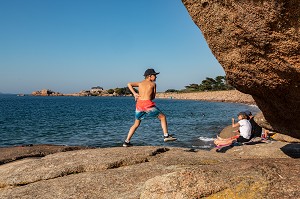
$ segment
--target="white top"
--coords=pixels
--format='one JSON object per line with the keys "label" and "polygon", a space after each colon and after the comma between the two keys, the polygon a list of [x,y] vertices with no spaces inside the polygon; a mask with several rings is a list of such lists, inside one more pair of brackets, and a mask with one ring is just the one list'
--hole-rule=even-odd
{"label": "white top", "polygon": [[240,131],[240,135],[246,139],[250,139],[251,135],[251,123],[248,121],[250,120],[244,119],[241,120],[237,122],[240,124],[239,131]]}

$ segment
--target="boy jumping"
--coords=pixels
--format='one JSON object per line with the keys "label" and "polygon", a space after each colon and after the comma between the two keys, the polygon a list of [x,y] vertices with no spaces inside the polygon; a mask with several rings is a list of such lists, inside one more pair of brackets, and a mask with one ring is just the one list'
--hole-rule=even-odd
{"label": "boy jumping", "polygon": [[[156,80],[156,76],[160,73],[156,73],[154,69],[147,69],[144,74],[145,78],[143,81],[139,82],[134,82],[128,83],[128,87],[134,96],[136,102],[135,121],[128,133],[127,139],[124,141],[123,146],[126,147],[133,146],[131,145],[130,140],[133,135],[140,124],[142,119],[147,115],[149,116],[156,117],[161,121],[161,125],[163,132],[164,136],[164,140],[165,142],[170,141],[174,141],[178,139],[174,137],[171,137],[173,136],[168,134],[168,129],[166,117],[162,112],[158,109],[153,101],[151,101],[155,99],[156,91],[156,86],[155,82]],[[139,89],[139,93],[136,93],[133,87],[138,87]]]}

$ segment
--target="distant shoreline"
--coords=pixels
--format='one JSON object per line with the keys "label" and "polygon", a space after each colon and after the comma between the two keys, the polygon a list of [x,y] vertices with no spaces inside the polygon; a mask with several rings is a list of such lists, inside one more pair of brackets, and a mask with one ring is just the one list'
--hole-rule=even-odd
{"label": "distant shoreline", "polygon": [[[156,98],[161,99],[170,99],[191,100],[198,100],[205,101],[220,102],[239,103],[252,105],[256,105],[256,103],[251,95],[247,94],[245,94],[237,90],[229,90],[225,91],[213,91],[191,92],[187,93],[175,92],[160,92],[156,93]],[[18,94],[18,96],[69,96],[82,97],[89,96],[87,95],[80,95],[79,93],[69,94],[53,93],[55,94],[46,95],[22,94]],[[131,95],[120,95],[120,96],[109,94],[104,94],[102,95],[98,95],[98,97],[124,97],[133,96]]]}
{"label": "distant shoreline", "polygon": [[242,103],[244,104],[255,105],[256,105],[255,101],[251,95],[242,93],[236,90],[230,90],[228,91],[213,91],[201,92],[181,93],[158,93],[156,94],[156,98],[169,99],[174,99],[193,100],[209,101],[220,102]]}

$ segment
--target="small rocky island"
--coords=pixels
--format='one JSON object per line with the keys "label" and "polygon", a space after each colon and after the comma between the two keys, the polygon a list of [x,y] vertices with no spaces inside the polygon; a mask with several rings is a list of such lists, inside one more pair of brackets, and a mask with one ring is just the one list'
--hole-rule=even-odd
{"label": "small rocky island", "polygon": [[120,94],[114,90],[110,89],[111,90],[105,90],[101,87],[97,86],[98,87],[93,87],[89,90],[83,90],[77,93],[65,94],[58,92],[53,91],[49,89],[43,89],[39,91],[35,91],[30,94],[33,96],[119,96]]}

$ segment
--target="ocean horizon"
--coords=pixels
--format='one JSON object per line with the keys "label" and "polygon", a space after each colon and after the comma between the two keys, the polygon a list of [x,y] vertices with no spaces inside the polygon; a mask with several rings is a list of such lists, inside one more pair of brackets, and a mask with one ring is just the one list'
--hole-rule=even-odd
{"label": "ocean horizon", "polygon": [[[134,121],[135,102],[133,97],[81,97],[51,96],[47,97],[33,96],[0,95],[0,147],[8,147],[12,146],[46,144],[76,146],[103,147],[114,147],[121,146],[127,135],[129,129]],[[249,110],[254,114],[260,111],[257,106],[235,103],[213,102],[190,100],[166,99],[155,99],[156,105],[163,111],[167,118],[170,134],[174,134],[179,140],[167,143],[163,142],[163,135],[159,120],[156,118],[147,118],[141,122],[140,126],[134,135],[131,141],[135,146],[168,146],[201,149],[210,149],[214,147],[213,140],[222,129],[231,124],[231,117],[237,117],[237,112]]]}

